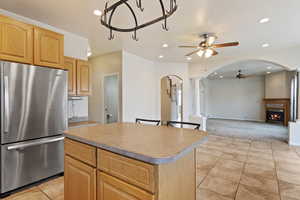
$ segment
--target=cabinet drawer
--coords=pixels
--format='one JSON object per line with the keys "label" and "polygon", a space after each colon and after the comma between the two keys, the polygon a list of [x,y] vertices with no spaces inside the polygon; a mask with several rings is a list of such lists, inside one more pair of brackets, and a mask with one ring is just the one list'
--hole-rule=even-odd
{"label": "cabinet drawer", "polygon": [[65,154],[70,155],[70,156],[88,164],[92,166],[96,167],[96,148],[82,143],[71,140],[66,138],[65,141]]}
{"label": "cabinet drawer", "polygon": [[132,159],[125,157],[106,151],[98,149],[98,161],[97,165],[99,169],[111,175],[119,178],[129,183],[144,189],[152,193],[155,193],[155,167],[152,165]]}
{"label": "cabinet drawer", "polygon": [[97,196],[97,200],[127,200],[154,200],[154,195],[147,193],[147,192],[128,184],[118,179],[105,174],[106,173],[98,172],[98,176],[97,180],[98,180]]}

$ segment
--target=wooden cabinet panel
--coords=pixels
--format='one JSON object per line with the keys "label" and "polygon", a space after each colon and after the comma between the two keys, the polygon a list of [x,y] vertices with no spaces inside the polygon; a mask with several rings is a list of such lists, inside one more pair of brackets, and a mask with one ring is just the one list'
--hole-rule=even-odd
{"label": "wooden cabinet panel", "polygon": [[148,193],[140,189],[130,185],[124,182],[106,174],[101,172],[98,172],[98,176],[97,178],[98,182],[97,191],[97,200],[154,200],[154,195]]}
{"label": "wooden cabinet panel", "polygon": [[71,95],[76,95],[76,59],[68,57],[65,57],[64,60],[64,69],[68,70],[68,94]]}
{"label": "wooden cabinet panel", "polygon": [[98,154],[97,165],[99,169],[111,175],[119,178],[131,184],[135,185],[144,189],[152,193],[156,192],[155,191],[155,174],[154,176],[155,171],[154,166],[149,164],[122,156],[106,151],[98,149]]}
{"label": "wooden cabinet panel", "polygon": [[64,145],[65,150],[65,154],[69,155],[90,165],[96,167],[96,148],[91,146],[74,141],[66,138],[65,141],[65,147]]}
{"label": "wooden cabinet panel", "polygon": [[65,200],[96,200],[96,169],[87,165],[68,156],[65,156],[65,169],[64,173],[65,177],[65,189],[64,187],[65,192],[64,196]]}
{"label": "wooden cabinet panel", "polygon": [[91,93],[90,76],[90,69],[89,65],[87,61],[79,60],[77,60],[77,95],[90,95]]}
{"label": "wooden cabinet panel", "polygon": [[35,65],[46,66],[56,68],[63,68],[64,64],[64,36],[61,34],[57,33],[44,29],[36,27],[34,29],[34,63]]}
{"label": "wooden cabinet panel", "polygon": [[33,62],[33,26],[28,24],[23,23],[7,17],[0,15],[0,59],[3,60],[13,61],[18,62],[32,64]]}

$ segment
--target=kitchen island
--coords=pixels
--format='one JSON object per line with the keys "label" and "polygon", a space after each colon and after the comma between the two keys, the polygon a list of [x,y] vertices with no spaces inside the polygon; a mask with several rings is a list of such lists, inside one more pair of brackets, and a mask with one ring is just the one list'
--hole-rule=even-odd
{"label": "kitchen island", "polygon": [[161,200],[196,200],[196,169],[195,148],[202,143],[206,141],[207,133],[190,129],[184,129],[161,126],[154,126],[130,123],[117,123],[113,124],[82,127],[71,129],[65,132],[65,200]]}

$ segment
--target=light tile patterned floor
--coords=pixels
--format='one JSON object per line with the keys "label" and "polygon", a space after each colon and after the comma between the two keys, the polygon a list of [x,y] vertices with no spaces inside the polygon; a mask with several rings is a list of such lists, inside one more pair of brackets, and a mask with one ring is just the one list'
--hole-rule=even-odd
{"label": "light tile patterned floor", "polygon": [[[197,200],[300,200],[300,147],[289,147],[286,143],[276,140],[256,141],[216,136],[209,136],[208,142],[197,149]],[[62,177],[13,195],[4,200],[63,200],[63,177]]]}
{"label": "light tile patterned floor", "polygon": [[300,147],[290,147],[285,143],[278,140],[272,140],[258,141],[239,139],[227,137],[213,136],[209,136],[208,142],[197,149],[197,200],[300,200]]}

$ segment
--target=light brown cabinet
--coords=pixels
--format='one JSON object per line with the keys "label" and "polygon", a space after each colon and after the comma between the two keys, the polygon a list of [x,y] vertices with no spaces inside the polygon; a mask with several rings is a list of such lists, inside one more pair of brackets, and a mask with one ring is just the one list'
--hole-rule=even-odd
{"label": "light brown cabinet", "polygon": [[76,68],[77,72],[77,95],[81,95],[85,96],[86,95],[90,95],[91,91],[90,76],[90,70],[89,63],[86,61],[81,60],[77,60],[77,64]]}
{"label": "light brown cabinet", "polygon": [[69,156],[65,156],[65,172],[64,170],[65,177],[64,175],[65,181],[65,195],[64,193],[65,200],[96,200],[96,169],[88,165],[74,159]]}
{"label": "light brown cabinet", "polygon": [[0,60],[4,60],[23,63],[56,68],[63,68],[64,64],[64,35],[48,30],[44,29],[31,25],[18,21],[12,18],[0,15]]}
{"label": "light brown cabinet", "polygon": [[64,35],[57,33],[44,29],[35,26],[34,31],[34,63],[35,65],[52,67],[57,68],[63,68],[64,64]]}
{"label": "light brown cabinet", "polygon": [[[195,150],[189,153],[176,161],[159,165],[155,165],[130,158],[101,149],[89,145],[66,138],[65,143],[65,200],[93,199],[96,192],[97,200],[181,200],[185,199],[192,200],[196,200],[196,179]],[[97,185],[95,183],[95,173],[97,173],[96,178]]]}
{"label": "light brown cabinet", "polygon": [[98,172],[98,176],[97,178],[98,182],[97,187],[97,200],[154,200],[155,196],[142,190],[138,188],[128,184],[118,179],[101,172]]}
{"label": "light brown cabinet", "polygon": [[74,96],[72,95],[76,95],[76,59],[68,57],[65,57],[64,60],[64,69],[68,70],[68,94]]}
{"label": "light brown cabinet", "polygon": [[81,60],[77,60],[73,58],[67,57],[65,57],[64,65],[64,69],[67,69],[69,73],[68,76],[68,82],[69,86],[68,90],[69,95],[74,96],[87,96],[91,94],[90,72],[90,69],[88,61]]}
{"label": "light brown cabinet", "polygon": [[11,18],[0,15],[0,59],[3,60],[19,62],[23,63],[32,64],[33,62],[33,31],[34,29],[32,25],[26,24],[18,21]]}

